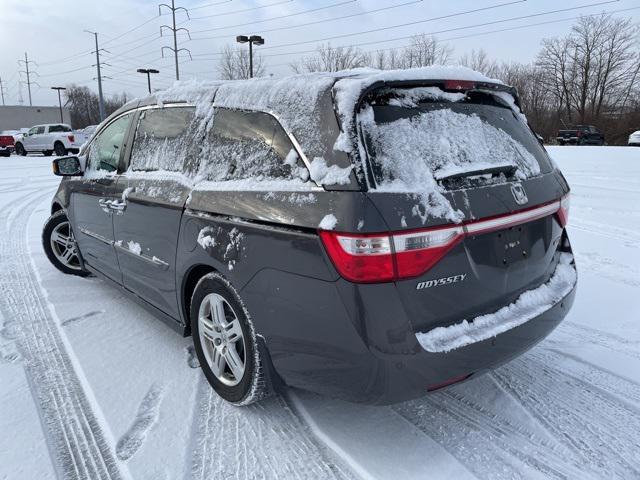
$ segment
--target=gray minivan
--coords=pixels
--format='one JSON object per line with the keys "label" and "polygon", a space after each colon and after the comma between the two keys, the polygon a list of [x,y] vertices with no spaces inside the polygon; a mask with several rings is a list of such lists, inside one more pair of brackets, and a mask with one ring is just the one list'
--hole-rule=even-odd
{"label": "gray minivan", "polygon": [[189,81],[150,97],[127,104],[102,123],[78,156],[55,159],[52,168],[63,177],[43,232],[43,246],[52,263],[62,272],[79,275],[95,274],[111,281],[181,334],[192,335],[199,362],[210,384],[224,400],[240,405],[258,400],[282,384],[352,401],[385,404],[406,400],[472,378],[521,354],[549,334],[566,315],[573,302],[577,276],[567,231],[569,186],[525,121],[514,89],[463,67],[433,68],[398,71],[363,70],[203,84]]}

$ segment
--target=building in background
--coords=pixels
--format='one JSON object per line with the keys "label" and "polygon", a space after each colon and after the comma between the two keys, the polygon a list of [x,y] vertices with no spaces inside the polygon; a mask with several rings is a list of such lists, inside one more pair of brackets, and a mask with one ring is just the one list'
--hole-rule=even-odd
{"label": "building in background", "polygon": [[[21,128],[29,128],[35,125],[53,123],[60,123],[60,110],[58,106],[29,106],[15,105],[13,106],[0,106],[0,131],[7,130],[17,130]],[[68,108],[63,108],[63,123],[71,125],[70,114]]]}

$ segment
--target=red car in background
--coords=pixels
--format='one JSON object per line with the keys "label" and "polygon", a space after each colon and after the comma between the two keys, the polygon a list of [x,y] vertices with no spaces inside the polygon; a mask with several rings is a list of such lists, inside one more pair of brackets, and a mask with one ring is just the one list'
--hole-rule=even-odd
{"label": "red car in background", "polygon": [[8,157],[14,151],[15,145],[15,140],[13,135],[3,132],[0,135],[0,155]]}

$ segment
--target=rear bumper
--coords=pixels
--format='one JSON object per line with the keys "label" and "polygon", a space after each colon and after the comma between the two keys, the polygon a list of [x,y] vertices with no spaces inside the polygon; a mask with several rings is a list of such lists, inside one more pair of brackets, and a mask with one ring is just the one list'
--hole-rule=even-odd
{"label": "rear bumper", "polygon": [[491,337],[445,352],[428,352],[419,342],[406,315],[393,284],[354,285],[343,280],[328,282],[283,272],[263,270],[241,292],[258,332],[264,339],[275,369],[286,384],[352,402],[376,404],[391,404],[420,397],[454,379],[466,379],[495,368],[522,354],[546,337],[565,317],[574,302],[576,283],[552,305],[515,327]]}

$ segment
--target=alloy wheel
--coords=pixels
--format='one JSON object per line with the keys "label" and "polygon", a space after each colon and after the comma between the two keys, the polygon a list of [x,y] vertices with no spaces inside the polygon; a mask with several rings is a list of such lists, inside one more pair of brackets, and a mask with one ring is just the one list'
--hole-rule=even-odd
{"label": "alloy wheel", "polygon": [[245,341],[240,321],[230,304],[219,294],[211,293],[204,298],[200,305],[198,317],[198,328],[201,345],[208,365],[215,376],[222,383],[231,387],[239,384],[243,377],[246,363],[246,352]]}
{"label": "alloy wheel", "polygon": [[78,249],[76,241],[68,221],[65,221],[58,224],[51,233],[50,241],[51,248],[55,256],[61,263],[69,268],[76,270],[81,270],[81,266],[78,253]]}

